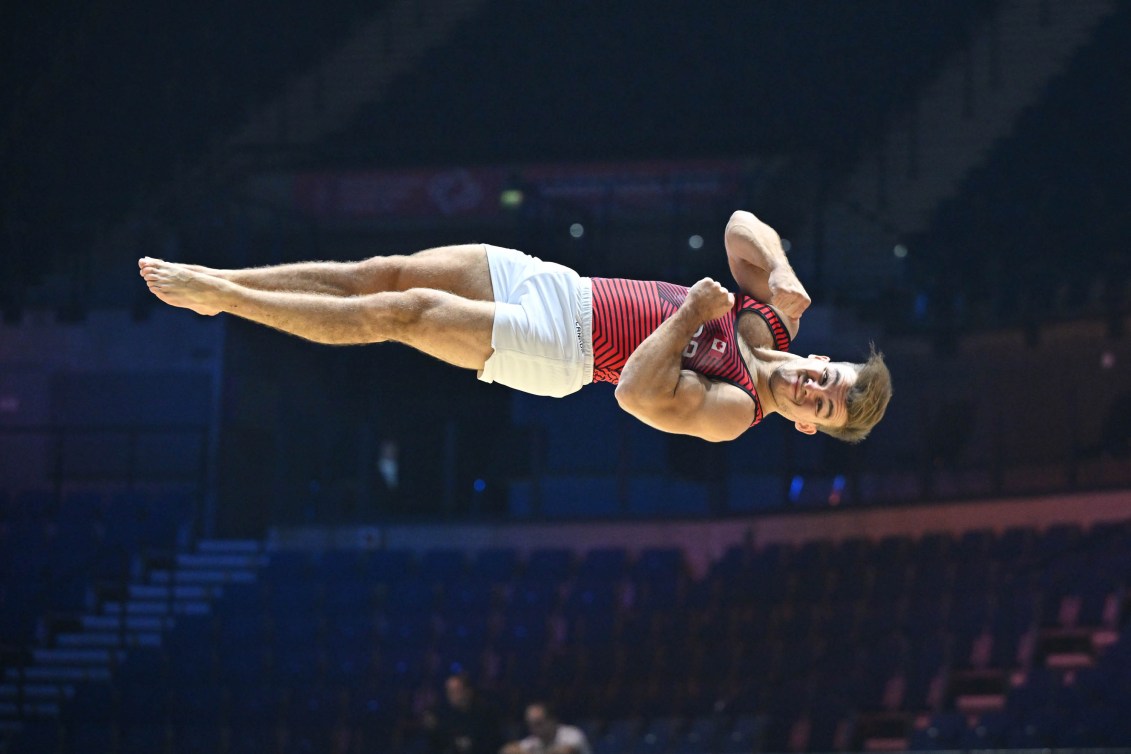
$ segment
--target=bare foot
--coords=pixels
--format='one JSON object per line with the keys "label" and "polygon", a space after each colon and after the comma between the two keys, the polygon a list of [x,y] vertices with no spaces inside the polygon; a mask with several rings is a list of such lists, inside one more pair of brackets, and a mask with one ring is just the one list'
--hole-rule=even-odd
{"label": "bare foot", "polygon": [[212,316],[223,310],[215,303],[219,292],[216,278],[190,268],[190,266],[167,262],[157,259],[146,257],[139,260],[140,275],[145,279],[151,292],[164,302],[173,306],[189,309],[201,315]]}

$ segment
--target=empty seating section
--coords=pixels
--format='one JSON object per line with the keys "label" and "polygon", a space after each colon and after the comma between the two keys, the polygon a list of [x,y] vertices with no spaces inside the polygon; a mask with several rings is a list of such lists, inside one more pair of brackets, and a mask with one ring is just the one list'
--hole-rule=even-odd
{"label": "empty seating section", "polygon": [[93,603],[95,589],[102,584],[122,584],[139,558],[150,551],[172,551],[187,540],[193,521],[193,502],[187,494],[176,492],[149,493],[129,491],[109,494],[95,491],[82,491],[59,495],[49,490],[31,490],[11,494],[0,502],[0,578],[0,644],[23,645],[45,629],[40,625],[47,616],[78,613]]}
{"label": "empty seating section", "polygon": [[444,676],[467,670],[517,725],[524,702],[547,698],[591,733],[596,752],[682,753],[860,749],[895,739],[917,749],[999,746],[1106,745],[1131,740],[1123,710],[1131,704],[1131,642],[1122,634],[1123,592],[1131,575],[1131,524],[1105,524],[1086,530],[1074,526],[947,535],[729,548],[698,578],[690,572],[680,549],[603,547],[579,553],[564,549],[479,551],[274,553],[256,583],[228,587],[209,615],[180,620],[158,649],[131,649],[116,671],[113,684],[82,684],[58,727],[30,725],[14,751],[162,751],[423,750],[419,714],[436,699]]}

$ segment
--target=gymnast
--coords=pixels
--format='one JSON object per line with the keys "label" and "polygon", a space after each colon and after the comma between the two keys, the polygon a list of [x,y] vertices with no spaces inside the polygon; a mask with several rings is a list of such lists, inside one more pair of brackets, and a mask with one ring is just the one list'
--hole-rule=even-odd
{"label": "gymnast", "polygon": [[459,367],[475,370],[482,381],[499,383],[535,395],[562,397],[592,382],[613,382],[619,406],[654,429],[717,441],[732,440],[770,414],[779,413],[806,435],[820,431],[847,442],[860,442],[881,419],[892,394],[889,370],[874,347],[863,363],[834,362],[819,354],[802,358],[787,351],[811,299],[786,258],[778,232],[747,211],[734,212],[725,231],[725,247],[738,294],[707,277],[688,287],[663,282],[583,277],[571,269],[515,250],[483,244],[445,246],[409,255],[377,256],[357,262],[308,262],[247,269],[221,270],[145,257],[139,260],[140,273],[153,294],[166,303],[208,316],[224,312],[319,343],[347,345],[395,341]]}

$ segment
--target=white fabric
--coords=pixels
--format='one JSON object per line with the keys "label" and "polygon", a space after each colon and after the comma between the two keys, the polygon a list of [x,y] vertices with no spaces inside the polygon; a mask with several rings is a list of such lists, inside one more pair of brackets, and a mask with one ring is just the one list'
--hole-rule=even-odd
{"label": "white fabric", "polygon": [[559,725],[551,747],[546,747],[540,738],[534,736],[530,736],[522,740],[520,744],[525,754],[544,754],[552,747],[561,747],[566,746],[573,747],[577,754],[591,754],[591,750],[587,739],[583,731],[574,726],[566,725]]}
{"label": "white fabric", "polygon": [[572,270],[556,263],[546,262],[513,249],[485,245],[489,264],[496,306],[492,332],[493,353],[479,374],[479,379],[486,382],[496,382],[531,394],[558,397],[573,393],[592,381],[593,369],[591,283]]}

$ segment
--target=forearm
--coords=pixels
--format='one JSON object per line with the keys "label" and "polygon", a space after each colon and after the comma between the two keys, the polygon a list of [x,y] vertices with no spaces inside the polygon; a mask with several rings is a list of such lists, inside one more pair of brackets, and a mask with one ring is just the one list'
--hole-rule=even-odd
{"label": "forearm", "polygon": [[682,355],[689,342],[703,322],[691,309],[683,306],[639,344],[627,360],[621,374],[616,393],[617,400],[625,407],[662,401],[673,396],[679,383],[682,369]]}
{"label": "forearm", "polygon": [[733,213],[725,231],[724,242],[729,257],[748,263],[768,273],[780,268],[791,269],[783,249],[779,234],[771,227],[757,218],[752,213],[740,210]]}
{"label": "forearm", "polygon": [[315,261],[254,268],[227,270],[211,270],[216,276],[245,287],[263,291],[280,291],[314,293],[338,296],[350,296],[359,294],[356,263]]}
{"label": "forearm", "polygon": [[319,343],[343,345],[378,342],[383,339],[377,335],[377,329],[368,297],[342,297],[310,293],[257,290],[221,281],[214,299],[221,311]]}

